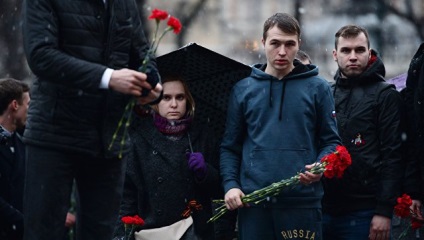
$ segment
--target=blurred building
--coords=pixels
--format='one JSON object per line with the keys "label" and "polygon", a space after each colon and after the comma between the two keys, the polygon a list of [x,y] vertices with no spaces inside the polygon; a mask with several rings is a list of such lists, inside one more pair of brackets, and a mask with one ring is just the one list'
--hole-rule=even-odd
{"label": "blurred building", "polygon": [[[386,77],[389,78],[407,71],[409,62],[419,45],[421,41],[413,25],[405,19],[393,14],[389,14],[387,10],[382,11],[377,1],[361,0],[322,0],[308,1],[294,0],[290,1],[272,0],[264,0],[259,2],[255,0],[209,0],[198,13],[194,22],[189,28],[184,43],[194,42],[247,64],[251,64],[265,61],[261,42],[263,22],[275,12],[287,12],[298,17],[303,31],[301,49],[305,50],[311,56],[314,63],[319,66],[320,72],[326,79],[331,80],[337,67],[332,58],[332,51],[334,47],[334,34],[343,25],[353,23],[366,27],[370,31],[371,46],[381,54],[386,67]],[[161,8],[178,17],[177,13],[183,13],[184,9],[178,9],[183,4],[191,4],[202,0],[176,0],[172,1],[162,0],[148,0],[144,10],[149,11],[153,8]],[[167,37],[158,51],[158,55],[174,50],[179,47],[175,45],[175,36]],[[418,0],[411,0],[411,6],[416,16],[424,16],[424,1]],[[391,5],[401,10],[408,7],[407,1],[393,0]]]}

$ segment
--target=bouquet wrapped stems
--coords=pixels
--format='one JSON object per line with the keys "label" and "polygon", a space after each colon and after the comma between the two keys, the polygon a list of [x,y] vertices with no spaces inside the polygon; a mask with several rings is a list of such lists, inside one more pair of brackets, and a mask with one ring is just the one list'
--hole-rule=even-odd
{"label": "bouquet wrapped stems", "polygon": [[[327,155],[322,158],[320,162],[315,163],[309,171],[314,174],[319,174],[323,173],[325,177],[330,178],[337,176],[339,178],[341,178],[345,169],[351,164],[351,159],[350,155],[347,150],[344,146],[337,146],[336,151]],[[295,185],[300,183],[300,172],[294,176],[288,179],[285,179],[275,183],[273,183],[263,188],[248,194],[241,198],[242,203],[247,204],[251,203],[258,204],[270,198],[271,197],[276,196],[285,188],[290,187],[294,187]],[[225,202],[222,198],[218,200],[213,200],[214,203],[223,204],[214,210],[218,212],[207,221],[209,222],[213,222],[218,219],[228,211],[226,207]]]}

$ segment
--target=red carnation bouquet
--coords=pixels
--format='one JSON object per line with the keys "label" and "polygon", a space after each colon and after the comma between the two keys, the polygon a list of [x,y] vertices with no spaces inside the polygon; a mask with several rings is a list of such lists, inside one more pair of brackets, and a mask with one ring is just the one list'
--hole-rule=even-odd
{"label": "red carnation bouquet", "polygon": [[[156,26],[154,37],[152,41],[149,49],[145,57],[139,70],[142,72],[146,72],[148,64],[150,60],[150,56],[154,56],[162,39],[168,32],[172,31],[176,34],[180,33],[182,26],[180,21],[176,18],[169,15],[165,10],[153,9],[149,18],[151,20],[155,20]],[[124,132],[120,144],[121,149],[119,154],[119,158],[122,158],[122,151],[125,144],[125,139],[128,132],[128,128],[130,125],[132,113],[134,107],[136,103],[136,99],[132,98],[126,106],[123,114],[113,135],[112,140],[110,144],[108,149],[111,150],[115,141],[117,141],[117,137],[121,127],[124,127]],[[159,26],[162,20],[165,20],[168,19],[167,26],[159,37],[158,36]]]}
{"label": "red carnation bouquet", "polygon": [[[336,177],[341,178],[346,168],[351,165],[351,159],[350,155],[347,150],[344,146],[339,145],[334,152],[327,155],[322,158],[320,162],[315,163],[313,167],[308,171],[314,174],[319,174],[323,173],[324,177],[331,178]],[[291,187],[295,185],[300,183],[300,172],[298,174],[288,179],[285,179],[253,192],[242,197],[242,202],[246,204],[251,203],[257,204],[271,197],[278,195],[284,188]],[[208,222],[212,222],[216,220],[226,213],[228,210],[223,199],[218,200],[213,200],[213,202],[221,204],[221,206],[216,209],[217,213],[210,218]]]}
{"label": "red carnation bouquet", "polygon": [[125,216],[121,218],[121,220],[124,224],[125,232],[125,240],[129,240],[133,239],[134,232],[137,227],[139,226],[143,226],[144,224],[144,220],[140,217],[137,215],[133,216]]}
{"label": "red carnation bouquet", "polygon": [[416,212],[412,209],[411,208],[412,204],[412,200],[410,196],[404,193],[401,197],[397,198],[397,204],[394,208],[394,214],[400,218],[403,219],[408,219],[410,220],[410,224],[408,224],[406,228],[400,234],[398,239],[401,239],[407,235],[410,230],[416,230],[422,227],[424,223],[424,219],[422,218],[421,214]]}

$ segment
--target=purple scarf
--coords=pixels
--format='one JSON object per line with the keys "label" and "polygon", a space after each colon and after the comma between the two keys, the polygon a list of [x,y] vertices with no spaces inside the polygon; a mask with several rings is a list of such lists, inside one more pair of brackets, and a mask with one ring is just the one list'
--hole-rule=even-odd
{"label": "purple scarf", "polygon": [[159,131],[165,135],[183,135],[187,132],[188,128],[192,121],[192,117],[183,117],[182,119],[176,120],[169,120],[163,117],[156,113],[154,113],[153,116],[154,124]]}

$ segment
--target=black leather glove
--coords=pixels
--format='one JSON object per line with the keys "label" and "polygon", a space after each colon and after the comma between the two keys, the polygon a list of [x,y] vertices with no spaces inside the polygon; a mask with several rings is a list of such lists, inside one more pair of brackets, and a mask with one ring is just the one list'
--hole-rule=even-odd
{"label": "black leather glove", "polygon": [[[157,70],[149,65],[148,65],[145,71],[144,72],[147,76],[147,82],[151,85],[152,89],[156,87],[157,84],[161,82],[161,78]],[[143,97],[148,95],[150,91],[149,89],[142,89],[142,94],[141,96]],[[140,72],[142,69],[142,67],[140,67],[139,70]]]}

